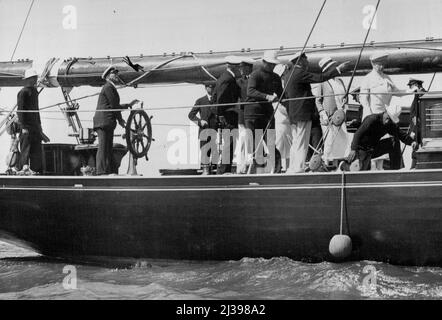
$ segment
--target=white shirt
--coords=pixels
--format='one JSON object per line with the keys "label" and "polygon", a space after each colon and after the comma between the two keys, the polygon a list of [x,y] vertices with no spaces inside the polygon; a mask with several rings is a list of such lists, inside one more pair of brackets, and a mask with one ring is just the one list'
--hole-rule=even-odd
{"label": "white shirt", "polygon": [[390,103],[393,95],[402,91],[398,89],[389,76],[383,73],[379,73],[373,70],[363,78],[361,85],[360,96],[360,101],[363,107],[363,119],[371,114],[376,114],[384,112],[386,108]]}

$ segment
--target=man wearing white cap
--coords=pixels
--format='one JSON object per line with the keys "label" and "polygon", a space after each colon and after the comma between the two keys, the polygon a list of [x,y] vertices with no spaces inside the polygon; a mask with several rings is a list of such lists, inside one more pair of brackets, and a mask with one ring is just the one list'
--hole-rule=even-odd
{"label": "man wearing white cap", "polygon": [[[350,143],[346,129],[345,122],[339,127],[331,124],[328,119],[339,109],[343,110],[344,106],[344,98],[346,91],[345,85],[342,79],[338,77],[333,78],[321,83],[312,90],[316,97],[316,104],[321,120],[322,130],[325,134],[328,128],[328,133],[324,139],[324,153],[323,158],[326,163],[335,159],[339,159],[344,157],[348,154]],[[319,61],[319,66],[324,74],[328,70],[338,63],[328,56]]]}
{"label": "man wearing white cap", "polygon": [[[221,75],[216,82],[215,89],[213,94],[214,104],[229,104],[225,106],[216,106],[217,114],[221,128],[231,130],[238,128],[238,119],[237,104],[241,95],[241,90],[236,81],[240,76],[239,66],[241,62],[241,58],[234,56],[227,56],[225,60],[227,64],[227,68]],[[217,169],[217,174],[230,173],[232,169],[233,153],[234,153],[233,144],[233,138],[230,137],[229,141],[224,141],[222,153],[226,154],[229,153],[228,163],[225,163],[225,156],[220,159],[224,159]]]}
{"label": "man wearing white cap", "polygon": [[21,170],[25,165],[29,165],[31,173],[42,173],[42,149],[41,142],[43,138],[41,126],[41,121],[39,112],[19,112],[22,111],[39,111],[38,91],[36,87],[38,75],[36,71],[32,69],[25,70],[24,78],[25,82],[25,87],[20,90],[17,96],[18,121],[21,128],[20,139],[20,156],[17,169]]}
{"label": "man wearing white cap", "polygon": [[383,72],[388,59],[388,54],[383,52],[379,52],[372,55],[370,58],[373,70],[364,77],[361,82],[360,97],[360,102],[363,107],[363,119],[369,115],[384,112],[387,106],[390,105],[392,97],[395,93],[400,93],[404,91],[399,90],[388,75]]}
{"label": "man wearing white cap", "polygon": [[[390,158],[390,169],[395,170],[400,169],[402,157],[399,140],[408,145],[413,144],[413,138],[408,134],[400,129],[398,125],[401,106],[392,106],[387,107],[383,113],[373,114],[366,117],[359,128],[354,135],[351,146],[351,150],[347,158],[347,162],[353,162],[357,157],[359,160],[360,171],[371,170],[371,159],[388,153]],[[391,137],[381,139],[387,134],[391,135]]]}
{"label": "man wearing white cap", "polygon": [[118,69],[110,65],[103,73],[101,77],[106,80],[106,83],[101,90],[98,99],[96,112],[93,118],[93,127],[98,136],[98,148],[96,158],[96,171],[97,175],[102,175],[107,174],[118,173],[118,170],[115,166],[113,159],[113,139],[117,121],[125,129],[125,122],[122,117],[121,111],[107,111],[113,109],[124,109],[129,108],[139,102],[137,99],[128,104],[120,104],[120,97],[116,86],[122,82],[118,75]]}
{"label": "man wearing white cap", "polygon": [[[256,102],[246,105],[244,113],[245,125],[252,133],[253,137],[253,144],[248,147],[248,151],[249,157],[253,155],[258,142],[257,141],[256,130],[264,130],[270,122],[269,129],[275,129],[275,121],[273,117],[273,108],[272,103],[277,101],[281,96],[283,91],[281,79],[274,71],[276,65],[280,63],[275,50],[269,50],[264,52],[262,60],[262,66],[250,74],[247,91],[247,102]],[[270,138],[270,135],[266,135],[265,139]]]}
{"label": "man wearing white cap", "polygon": [[324,73],[313,73],[308,71],[308,60],[305,53],[299,52],[290,58],[291,64],[287,72],[285,81],[287,95],[290,100],[287,108],[292,130],[293,142],[290,152],[290,166],[287,172],[292,173],[304,172],[312,124],[315,114],[316,106],[313,94],[311,88],[311,83],[320,83],[339,75],[347,66],[349,62],[345,62],[337,66],[333,65]]}

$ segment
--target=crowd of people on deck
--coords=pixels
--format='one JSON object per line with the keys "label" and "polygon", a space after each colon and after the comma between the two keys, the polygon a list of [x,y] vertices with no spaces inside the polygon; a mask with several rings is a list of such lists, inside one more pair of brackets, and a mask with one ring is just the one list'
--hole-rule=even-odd
{"label": "crowd of people on deck", "polygon": [[[344,119],[349,92],[340,76],[351,68],[347,62],[339,64],[330,57],[321,58],[318,65],[321,72],[310,72],[307,54],[300,52],[290,57],[287,65],[277,58],[277,51],[265,51],[260,61],[244,57],[226,56],[227,68],[215,82],[205,84],[207,94],[196,102],[189,114],[189,119],[198,125],[201,133],[205,129],[219,130],[230,129],[238,129],[238,136],[231,135],[228,140],[223,142],[220,134],[218,140],[221,152],[227,152],[230,156],[228,163],[219,162],[202,161],[203,174],[210,174],[215,165],[217,174],[232,173],[250,173],[258,167],[258,147],[263,144],[263,155],[268,155],[270,146],[276,146],[275,155],[270,172],[281,172],[281,168],[285,167],[287,173],[299,173],[309,171],[311,167],[308,162],[319,159],[326,166],[331,166],[339,161],[354,162],[358,170],[372,170],[372,163],[379,169],[383,167],[383,161],[388,154],[389,169],[401,169],[403,162],[400,141],[413,147],[413,159],[411,168],[415,168],[416,160],[415,151],[420,142],[418,132],[418,99],[425,91],[422,86],[423,81],[411,78],[408,84],[410,92],[416,92],[410,111],[411,123],[407,132],[400,129],[398,125],[402,107],[390,104],[394,95],[400,96],[407,91],[398,88],[389,76],[383,72],[389,55],[382,53],[377,53],[371,56],[372,71],[363,77],[357,97],[362,107],[362,123],[352,138],[347,131],[345,121],[335,122],[340,117]],[[212,148],[204,148],[212,139],[205,139],[206,135],[201,135],[200,144],[202,152],[202,159],[210,159]],[[264,138],[260,139],[257,130],[264,130]]]}
{"label": "crowd of people on deck", "polygon": [[[400,169],[403,164],[400,141],[415,148],[422,142],[419,133],[419,97],[425,92],[420,79],[410,79],[408,86],[416,95],[411,107],[411,121],[408,133],[401,130],[398,125],[401,107],[391,104],[392,96],[403,94],[405,90],[399,90],[390,77],[383,72],[389,55],[376,53],[370,58],[373,70],[363,78],[358,97],[363,109],[362,122],[352,140],[346,129],[345,121],[337,121],[345,112],[349,92],[340,76],[351,68],[348,62],[339,64],[330,57],[325,57],[319,61],[320,72],[310,72],[307,54],[301,51],[288,58],[288,63],[284,64],[278,59],[276,50],[265,51],[260,61],[245,57],[231,56],[226,57],[227,67],[217,80],[205,84],[206,95],[197,100],[188,117],[199,127],[203,174],[211,174],[215,167],[217,174],[258,172],[263,166],[277,174],[284,166],[287,173],[297,173],[309,171],[308,162],[318,159],[327,166],[334,162],[345,160],[350,163],[356,160],[359,170],[370,170],[374,159],[389,154],[389,169]],[[17,97],[20,155],[14,166],[18,172],[25,169],[33,173],[42,171],[42,154],[41,141],[46,137],[42,131],[39,112],[20,112],[38,110],[37,72],[30,69],[25,74],[26,86],[19,92]],[[98,137],[98,149],[96,157],[96,173],[100,175],[117,173],[113,162],[112,149],[114,132],[117,122],[124,128],[125,124],[120,112],[100,112],[107,109],[122,109],[132,107],[138,100],[121,105],[117,87],[121,82],[116,68],[112,66],[105,70],[102,77],[106,82],[99,95],[96,113],[93,120]],[[213,148],[207,148],[208,143],[218,143],[220,156],[216,157]],[[268,157],[273,146],[275,151],[269,167]],[[218,132],[217,136],[202,133],[207,129]],[[416,164],[416,157],[413,151],[412,169]],[[236,130],[237,134],[222,134],[226,131],[231,132]]]}

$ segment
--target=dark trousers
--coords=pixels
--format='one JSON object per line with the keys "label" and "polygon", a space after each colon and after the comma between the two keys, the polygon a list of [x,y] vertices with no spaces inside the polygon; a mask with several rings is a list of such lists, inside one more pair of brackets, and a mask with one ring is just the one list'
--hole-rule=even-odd
{"label": "dark trousers", "polygon": [[[266,127],[268,123],[268,119],[263,117],[258,117],[260,118],[246,118],[245,121],[245,128],[251,130],[253,138],[253,150],[256,148],[256,144],[260,141],[256,141],[256,134],[255,130],[261,129],[263,134],[263,132]],[[266,141],[266,136],[264,136],[264,140]]]}
{"label": "dark trousers", "polygon": [[[315,122],[313,122],[312,125],[309,143],[312,146],[316,149],[323,135],[322,129],[320,125],[321,124],[315,124]],[[310,160],[313,155],[314,151],[309,147],[307,154],[306,160],[307,162],[310,161]]]}
{"label": "dark trousers", "polygon": [[25,134],[21,133],[19,138],[20,140],[20,156],[18,164],[18,169],[21,170],[27,163],[30,167],[30,169],[36,172],[42,173],[42,163],[43,165],[42,156],[42,150],[41,137],[40,133],[36,130],[30,129],[28,133]]}
{"label": "dark trousers", "polygon": [[96,156],[96,174],[98,175],[116,173],[114,161],[113,156],[113,146],[114,128],[98,128],[94,130],[96,130],[98,137],[98,148]]}
{"label": "dark trousers", "polygon": [[389,153],[390,163],[390,170],[397,170],[401,168],[402,157],[401,153],[400,144],[399,140],[392,137],[380,140],[378,144],[374,149],[366,150],[358,149],[358,155],[360,167],[360,171],[366,171],[371,169],[371,159],[376,158],[385,154]]}
{"label": "dark trousers", "polygon": [[[217,167],[217,174],[223,174],[229,172],[229,173],[233,171],[232,166],[233,157],[234,149],[234,142],[233,137],[230,137],[230,151],[229,160],[228,164],[222,163]],[[238,114],[234,111],[229,111],[224,113],[225,121],[226,119],[226,124],[224,128],[221,129],[226,129],[233,130],[238,128]]]}
{"label": "dark trousers", "polygon": [[[201,154],[201,165],[204,166],[202,158],[203,160],[206,156],[206,158],[212,160],[210,159],[211,155],[211,148],[209,148],[206,155]],[[206,141],[200,140],[200,149],[202,149],[206,144],[210,143],[211,139],[211,136],[208,136]],[[211,165],[211,160],[209,164],[206,165]]]}
{"label": "dark trousers", "polygon": [[[255,130],[260,129],[264,131],[268,124],[269,120],[269,116],[264,116],[257,118],[245,118],[245,128],[251,130],[253,138],[253,143],[252,150],[248,150],[248,152],[253,152],[257,146],[256,145],[260,140],[256,141],[256,135]],[[281,170],[281,159],[280,152],[275,148],[275,172],[279,173]],[[268,130],[275,129],[275,121],[273,117]],[[264,140],[267,144],[267,133],[264,137]]]}

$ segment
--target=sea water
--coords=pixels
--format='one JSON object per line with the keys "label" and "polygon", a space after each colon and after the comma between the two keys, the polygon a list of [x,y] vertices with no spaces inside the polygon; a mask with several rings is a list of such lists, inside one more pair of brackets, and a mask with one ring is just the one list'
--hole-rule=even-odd
{"label": "sea water", "polygon": [[244,258],[238,261],[206,262],[162,261],[134,261],[128,264],[116,266],[113,261],[103,262],[98,265],[78,264],[47,258],[5,243],[0,243],[0,299],[438,299],[442,298],[442,268],[428,267],[404,267],[369,261],[362,261],[337,264],[325,262],[312,264],[294,261],[285,257],[278,257],[270,259],[254,258]]}

